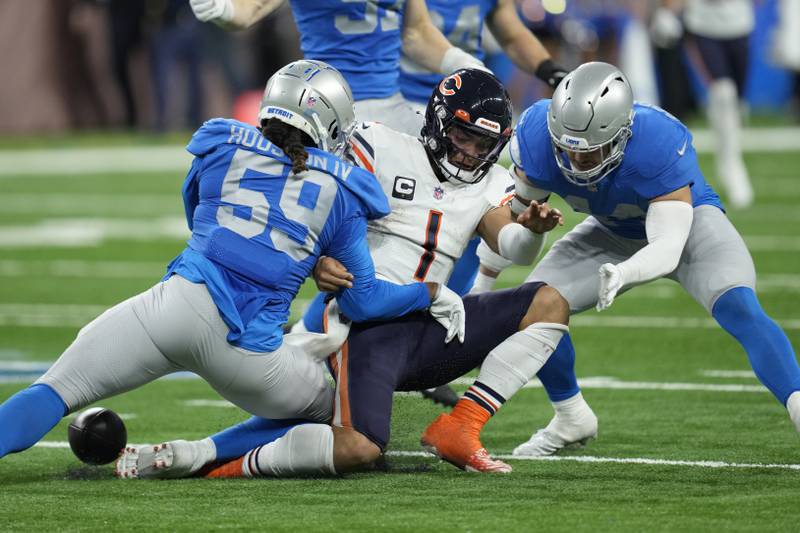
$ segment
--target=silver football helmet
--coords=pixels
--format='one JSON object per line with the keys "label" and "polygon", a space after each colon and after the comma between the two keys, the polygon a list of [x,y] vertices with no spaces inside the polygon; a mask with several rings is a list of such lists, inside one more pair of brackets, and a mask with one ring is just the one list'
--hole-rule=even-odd
{"label": "silver football helmet", "polygon": [[262,122],[270,118],[275,118],[301,130],[310,136],[320,149],[340,155],[344,152],[348,145],[349,137],[356,125],[353,99],[351,90],[347,82],[338,70],[324,62],[312,60],[299,60],[286,65],[274,74],[268,81],[262,98],[258,118]]}
{"label": "silver football helmet", "polygon": [[547,123],[557,164],[568,181],[579,186],[590,186],[601,180],[621,163],[627,141],[631,135],[631,128],[633,117],[633,93],[629,82],[622,72],[612,65],[600,62],[591,62],[582,65],[567,75],[555,91],[548,110]]}

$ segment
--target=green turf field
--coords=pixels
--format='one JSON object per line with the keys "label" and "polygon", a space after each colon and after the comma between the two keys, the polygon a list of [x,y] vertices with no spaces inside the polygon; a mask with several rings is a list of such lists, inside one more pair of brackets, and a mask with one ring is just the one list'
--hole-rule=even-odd
{"label": "green turf field", "polygon": [[[582,450],[571,451],[552,461],[510,461],[515,471],[509,476],[470,475],[419,453],[418,436],[439,410],[414,395],[397,396],[387,471],[326,479],[230,481],[122,481],[113,478],[111,467],[84,468],[65,446],[66,423],[56,426],[41,446],[0,460],[0,530],[264,530],[589,531],[729,530],[797,531],[800,526],[800,442],[783,409],[750,373],[746,355],[678,286],[666,280],[633,290],[602,315],[592,311],[574,319],[572,330],[585,395],[600,419],[600,438]],[[180,193],[183,172],[77,172],[62,167],[50,174],[0,175],[0,401],[32,381],[29,373],[54,360],[82,326],[109,306],[154,284],[171,258],[181,250],[185,233]],[[757,192],[757,206],[730,216],[751,247],[759,274],[759,293],[768,312],[785,326],[794,347],[800,346],[800,210],[800,153],[748,154],[747,159]],[[199,438],[247,417],[223,402],[202,380],[162,380],[137,391],[100,403],[124,415],[132,443],[154,442],[170,438]],[[486,428],[483,441],[494,454],[506,454],[550,419],[551,410],[542,389],[532,385],[515,396]],[[524,280],[525,269],[512,269],[502,275],[503,286]],[[306,286],[294,311],[313,293]],[[711,173],[711,158],[701,155],[702,166]],[[567,229],[580,219],[569,213]]]}

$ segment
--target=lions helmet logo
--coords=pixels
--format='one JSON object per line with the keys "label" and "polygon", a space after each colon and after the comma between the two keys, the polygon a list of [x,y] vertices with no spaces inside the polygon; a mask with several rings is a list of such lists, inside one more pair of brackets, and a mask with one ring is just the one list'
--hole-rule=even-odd
{"label": "lions helmet logo", "polygon": [[453,95],[461,88],[462,82],[460,74],[454,74],[443,79],[440,83],[439,88],[440,93],[445,96],[449,96]]}

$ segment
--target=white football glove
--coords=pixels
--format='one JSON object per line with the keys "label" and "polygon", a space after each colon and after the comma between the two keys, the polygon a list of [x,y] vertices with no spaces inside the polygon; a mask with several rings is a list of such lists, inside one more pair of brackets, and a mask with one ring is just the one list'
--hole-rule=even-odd
{"label": "white football glove", "polygon": [[598,294],[598,301],[596,305],[597,312],[607,309],[613,302],[618,292],[622,286],[622,274],[620,270],[616,265],[610,263],[606,263],[600,266],[599,272],[600,282]]}
{"label": "white football glove", "polygon": [[650,31],[652,41],[658,46],[662,48],[671,48],[679,41],[683,34],[683,26],[677,15],[669,9],[664,7],[659,7],[654,13],[651,20]]}
{"label": "white football glove", "polygon": [[197,19],[203,22],[214,21],[219,21],[228,22],[232,20],[234,7],[232,0],[190,0],[190,6]]}
{"label": "white football glove", "polygon": [[449,343],[456,335],[462,344],[465,337],[465,309],[462,299],[454,292],[445,286],[440,284],[436,294],[432,300],[429,312],[447,331],[445,343]]}

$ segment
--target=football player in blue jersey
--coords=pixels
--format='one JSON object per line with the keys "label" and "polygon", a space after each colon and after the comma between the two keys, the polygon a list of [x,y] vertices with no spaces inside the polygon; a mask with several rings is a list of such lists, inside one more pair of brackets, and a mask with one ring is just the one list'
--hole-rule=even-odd
{"label": "football player in blue jersey", "polygon": [[[485,22],[502,48],[519,68],[535,76],[554,89],[568,71],[553,61],[549,53],[538,39],[524,24],[518,15],[515,2],[511,0],[426,0],[432,22],[452,44],[480,60],[484,59],[485,54],[481,44],[483,28]],[[423,112],[429,98],[431,88],[442,78],[439,74],[426,68],[404,53],[400,63],[400,85],[403,96],[416,109]],[[421,128],[423,118],[420,114],[419,123]]]}
{"label": "football player in blue jersey", "polygon": [[[399,81],[399,63],[401,51],[416,62],[431,71],[447,74],[464,67],[482,67],[482,62],[457,47],[452,46],[432,23],[424,0],[288,0],[300,35],[300,44],[305,58],[325,61],[337,68],[344,76],[352,88],[355,101],[357,121],[377,121],[403,132],[418,136],[420,121],[401,95]],[[273,0],[190,0],[190,4],[197,18],[202,21],[211,21],[223,27],[236,29],[245,28],[266,16],[284,2]]]}
{"label": "football player in blue jersey", "polygon": [[[550,100],[539,101],[522,114],[510,147],[517,188],[511,209],[519,213],[529,201],[543,201],[555,192],[577,211],[591,215],[555,243],[526,280],[544,282],[556,289],[554,305],[568,305],[572,314],[594,307],[602,311],[610,306],[619,292],[664,276],[681,284],[744,348],[756,375],[788,411],[794,425],[800,432],[800,368],[786,334],[763,310],[754,291],[756,275],[752,259],[740,235],[728,219],[718,197],[701,174],[688,128],[661,109],[634,103],[630,85],[620,69],[605,63],[586,63],[565,77]],[[538,374],[556,411],[551,423],[513,451],[516,455],[549,455],[569,445],[595,437],[598,420],[580,393],[574,374],[574,352],[570,343],[563,342]],[[486,402],[482,386],[510,393],[501,374],[486,376],[482,370],[475,385],[461,398],[451,414],[440,417],[425,431],[428,440],[454,442],[461,438],[464,447],[477,446],[471,436],[496,410],[496,402]],[[473,422],[459,425],[451,419],[464,416]],[[520,368],[508,368],[508,374],[518,375]]]}
{"label": "football player in blue jersey", "polygon": [[[554,62],[542,44],[520,19],[514,0],[426,0],[432,22],[447,37],[451,44],[481,60],[485,57],[481,42],[484,21],[503,49],[517,66],[524,71],[534,75],[554,89],[568,71]],[[509,266],[509,262],[491,251],[487,245],[476,238],[470,244],[464,255],[457,265],[447,285],[461,295],[468,292],[476,293],[491,290],[500,272]],[[428,100],[431,88],[439,81],[440,76],[404,55],[401,59],[400,86],[404,97],[412,108],[416,110],[419,123],[418,132],[422,124],[422,113]]]}
{"label": "football player in blue jersey", "polygon": [[322,62],[299,61],[284,67],[268,81],[259,115],[262,130],[233,120],[214,119],[201,126],[187,147],[195,157],[183,187],[187,219],[192,235],[185,250],[171,262],[163,280],[150,289],[111,308],[82,329],[75,340],[39,381],[0,404],[0,457],[29,448],[42,438],[62,417],[100,399],[141,386],[161,376],[184,369],[197,373],[225,398],[253,414],[280,419],[298,415],[321,424],[307,424],[302,431],[306,437],[329,443],[332,451],[333,434],[328,423],[332,415],[333,394],[320,359],[336,348],[321,335],[283,336],[282,325],[288,320],[290,303],[322,253],[338,258],[354,275],[352,286],[337,295],[338,308],[352,320],[385,319],[428,308],[447,329],[447,338],[464,338],[464,308],[459,296],[436,284],[397,285],[376,279],[366,240],[366,222],[389,214],[389,202],[372,175],[339,159],[355,124],[352,97],[346,82],[336,70]]}

